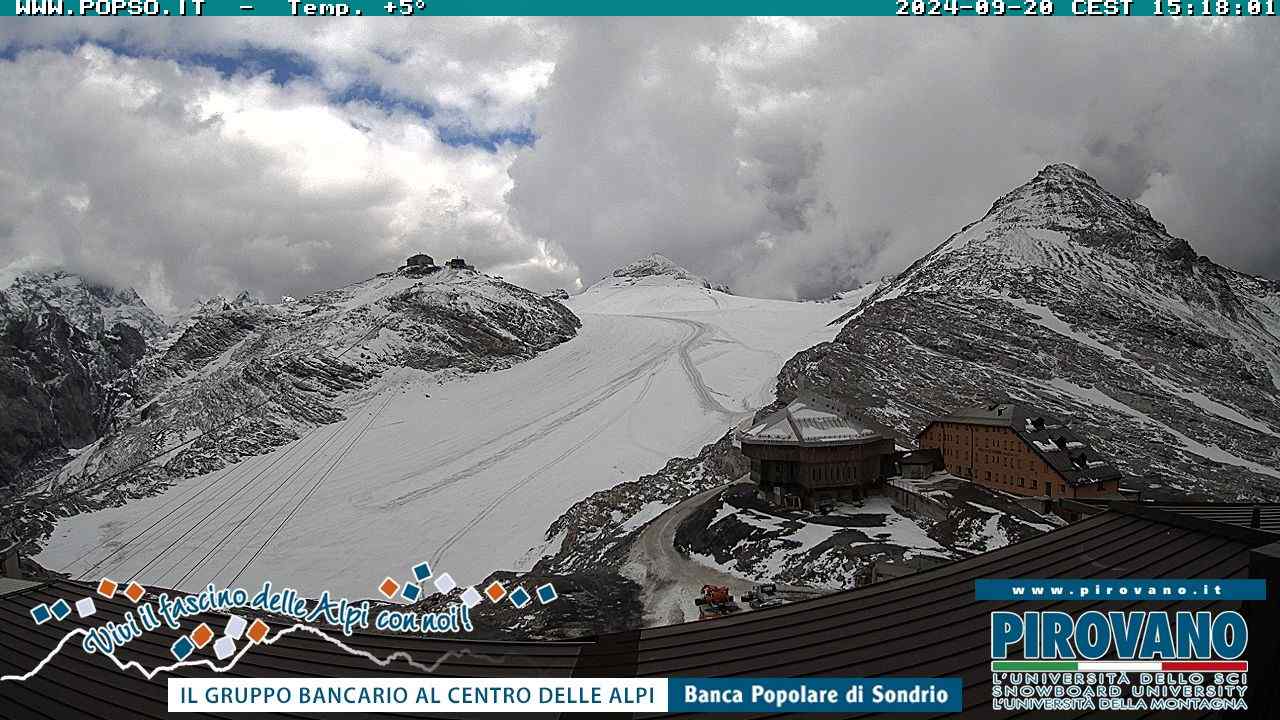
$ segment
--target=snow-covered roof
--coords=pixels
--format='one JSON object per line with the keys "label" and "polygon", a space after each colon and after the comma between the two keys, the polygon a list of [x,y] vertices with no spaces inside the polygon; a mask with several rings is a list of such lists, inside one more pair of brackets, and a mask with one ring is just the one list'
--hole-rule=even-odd
{"label": "snow-covered roof", "polygon": [[759,422],[740,430],[737,434],[738,441],[752,444],[819,446],[828,446],[846,444],[860,444],[884,438],[880,432],[869,427],[849,405],[822,396],[805,394],[783,408],[771,413]]}

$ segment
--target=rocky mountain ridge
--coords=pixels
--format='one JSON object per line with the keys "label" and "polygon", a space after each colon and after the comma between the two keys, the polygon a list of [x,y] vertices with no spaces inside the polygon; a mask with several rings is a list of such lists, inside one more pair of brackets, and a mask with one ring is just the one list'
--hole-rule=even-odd
{"label": "rocky mountain ridge", "polygon": [[1067,165],[1053,165],[997,201],[983,218],[961,230],[895,277],[886,280],[838,322],[844,325],[836,339],[796,355],[780,372],[778,396],[789,397],[804,387],[848,398],[910,441],[930,417],[957,407],[994,400],[1028,401],[1065,418],[1119,464],[1131,484],[1154,497],[1196,497],[1232,500],[1280,496],[1280,284],[1219,266],[1170,233],[1141,205],[1109,193],[1084,172]]}
{"label": "rocky mountain ridge", "polygon": [[119,290],[90,282],[73,274],[58,270],[20,273],[0,294],[0,422],[0,492],[6,492],[66,461],[71,451],[90,444],[110,429],[115,413],[131,400],[136,383],[135,369],[147,350],[147,339],[163,335],[165,324],[132,289]]}
{"label": "rocky mountain ridge", "polygon": [[36,315],[59,311],[79,330],[90,335],[100,334],[119,323],[132,327],[151,343],[169,332],[168,324],[131,288],[117,288],[91,281],[79,275],[60,269],[28,271],[17,275],[10,286],[4,290],[12,311],[26,315]]}
{"label": "rocky mountain ridge", "polygon": [[400,269],[343,288],[315,293],[296,302],[270,305],[249,301],[207,302],[135,367],[131,401],[116,409],[111,432],[78,454],[50,483],[27,494],[23,501],[41,510],[30,514],[33,525],[23,535],[39,538],[58,515],[151,494],[180,478],[202,475],[295,440],[309,429],[343,419],[348,408],[410,370],[439,374],[442,382],[452,373],[478,372],[508,366],[573,337],[581,323],[565,306],[524,289],[474,271],[445,269],[419,278]]}

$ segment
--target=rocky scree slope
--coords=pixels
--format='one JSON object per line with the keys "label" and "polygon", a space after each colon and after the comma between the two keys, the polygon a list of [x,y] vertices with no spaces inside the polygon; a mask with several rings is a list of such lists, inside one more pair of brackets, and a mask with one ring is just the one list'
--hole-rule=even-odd
{"label": "rocky scree slope", "polygon": [[997,201],[983,218],[961,230],[896,277],[886,281],[839,321],[845,324],[835,339],[795,355],[779,374],[778,397],[789,398],[803,387],[847,398],[909,441],[932,416],[969,404],[1006,400],[1031,403],[1066,420],[1127,473],[1126,484],[1143,490],[1147,497],[1194,497],[1232,500],[1280,497],[1280,284],[1219,266],[1167,231],[1143,206],[1105,191],[1094,179],[1072,166],[1054,165]]}

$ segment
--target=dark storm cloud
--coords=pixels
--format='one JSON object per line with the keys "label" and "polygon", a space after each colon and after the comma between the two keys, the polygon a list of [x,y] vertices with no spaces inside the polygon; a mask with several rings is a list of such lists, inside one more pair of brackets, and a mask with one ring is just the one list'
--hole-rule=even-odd
{"label": "dark storm cloud", "polygon": [[638,252],[656,248],[755,294],[815,296],[898,269],[986,210],[994,199],[1051,162],[1070,162],[1085,168],[1116,192],[1147,202],[1173,232],[1187,237],[1203,252],[1247,271],[1280,275],[1279,224],[1280,120],[1280,37],[1251,22],[1180,23],[1157,20],[1107,24],[950,22],[928,25],[859,18],[845,21],[683,22],[674,33],[661,23],[574,23],[537,113],[538,147],[517,156],[509,200],[523,229],[560,240],[591,279]]}
{"label": "dark storm cloud", "polygon": [[898,19],[433,19],[431,28],[346,19],[336,22],[7,24],[0,32],[0,98],[8,121],[0,133],[0,268],[62,262],[137,286],[152,301],[180,306],[199,295],[247,288],[268,297],[352,282],[397,262],[408,249],[455,253],[537,289],[591,282],[634,257],[658,250],[747,294],[812,298],[899,270],[1051,162],[1076,163],[1117,193],[1135,198],[1205,255],[1246,271],[1280,278],[1280,37],[1267,22],[1151,19],[1103,23],[902,22]]}

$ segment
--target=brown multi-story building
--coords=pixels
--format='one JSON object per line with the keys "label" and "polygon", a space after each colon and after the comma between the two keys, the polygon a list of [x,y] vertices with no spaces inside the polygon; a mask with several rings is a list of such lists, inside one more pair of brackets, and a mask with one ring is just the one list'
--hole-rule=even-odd
{"label": "brown multi-story building", "polygon": [[758,422],[741,427],[734,437],[751,463],[751,477],[764,497],[782,506],[815,510],[838,501],[854,500],[863,496],[868,488],[878,485],[892,467],[896,445],[888,435],[871,427],[848,405],[817,395],[804,395]]}
{"label": "brown multi-story building", "polygon": [[932,420],[917,437],[920,448],[936,448],[941,451],[947,470],[953,474],[995,489],[1026,496],[1090,498],[1118,493],[1121,476],[1119,471],[1058,420],[1025,405],[1004,403],[970,407]]}

